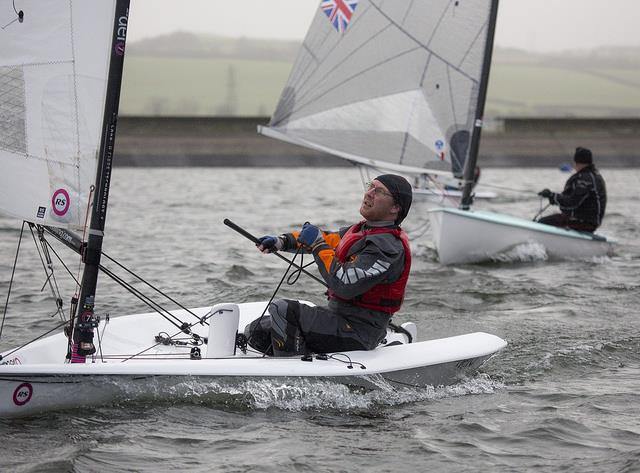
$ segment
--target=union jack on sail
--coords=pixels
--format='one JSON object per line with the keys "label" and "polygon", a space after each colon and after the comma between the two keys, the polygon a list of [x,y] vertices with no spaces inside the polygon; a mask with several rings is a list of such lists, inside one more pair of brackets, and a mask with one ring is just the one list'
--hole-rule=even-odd
{"label": "union jack on sail", "polygon": [[338,32],[343,33],[346,29],[357,6],[358,0],[326,0],[321,3],[321,7],[322,9]]}

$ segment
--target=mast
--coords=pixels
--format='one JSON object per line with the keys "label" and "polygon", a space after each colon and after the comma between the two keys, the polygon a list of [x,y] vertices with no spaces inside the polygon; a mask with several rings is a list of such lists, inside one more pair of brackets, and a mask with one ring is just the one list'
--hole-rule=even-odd
{"label": "mast", "polygon": [[473,200],[472,193],[474,185],[474,176],[478,155],[485,104],[492,58],[495,30],[497,19],[498,6],[499,0],[491,0],[491,7],[487,32],[485,51],[479,88],[477,108],[469,150],[469,155],[466,161],[464,171],[464,183],[463,194],[460,205],[461,210],[469,210]]}
{"label": "mast", "polygon": [[95,352],[93,341],[93,328],[97,325],[94,320],[94,305],[105,224],[114,148],[126,38],[129,10],[129,0],[116,0],[106,93],[104,114],[95,185],[87,243],[83,253],[84,270],[82,280],[79,302],[73,330],[73,345],[72,362],[84,362],[86,356]]}

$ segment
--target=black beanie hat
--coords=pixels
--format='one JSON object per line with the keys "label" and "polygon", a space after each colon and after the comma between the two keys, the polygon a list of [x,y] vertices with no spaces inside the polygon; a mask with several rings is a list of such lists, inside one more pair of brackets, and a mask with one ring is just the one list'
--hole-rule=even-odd
{"label": "black beanie hat", "polygon": [[404,177],[393,174],[385,174],[377,177],[375,179],[382,183],[389,191],[392,195],[395,202],[400,208],[400,211],[395,221],[395,225],[400,225],[407,215],[411,206],[412,200],[412,186]]}
{"label": "black beanie hat", "polygon": [[577,147],[575,151],[574,158],[574,162],[584,164],[592,164],[593,162],[592,154],[591,150],[587,149],[588,148]]}

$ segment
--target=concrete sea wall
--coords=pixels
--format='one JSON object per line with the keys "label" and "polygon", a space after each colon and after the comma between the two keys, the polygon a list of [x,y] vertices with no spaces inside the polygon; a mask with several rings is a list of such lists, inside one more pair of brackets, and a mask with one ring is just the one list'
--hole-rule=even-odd
{"label": "concrete sea wall", "polygon": [[[272,166],[296,167],[305,166],[351,166],[346,162],[327,154],[309,150],[258,135],[256,131],[257,124],[268,124],[268,117],[144,117],[124,116],[119,118],[115,155],[115,166]],[[481,140],[479,162],[482,167],[554,167],[566,162],[571,162],[575,146],[591,147],[597,166],[602,167],[640,167],[640,119],[523,119],[507,118],[486,124]]]}

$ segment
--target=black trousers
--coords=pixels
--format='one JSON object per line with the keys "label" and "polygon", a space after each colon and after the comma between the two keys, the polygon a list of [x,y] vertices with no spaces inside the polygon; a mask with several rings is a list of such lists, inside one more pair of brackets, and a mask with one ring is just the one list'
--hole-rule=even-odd
{"label": "black trousers", "polygon": [[269,314],[249,324],[244,330],[251,346],[258,351],[275,356],[288,356],[307,353],[328,353],[345,351],[374,349],[386,336],[386,329],[367,324],[357,320],[351,320],[324,307],[315,306],[311,307],[294,300],[278,300],[270,305]]}
{"label": "black trousers", "polygon": [[558,227],[568,228],[580,231],[589,232],[594,232],[598,226],[589,223],[571,219],[568,215],[561,213],[557,213],[559,214],[554,214],[543,217],[538,220],[538,223],[540,223]]}

